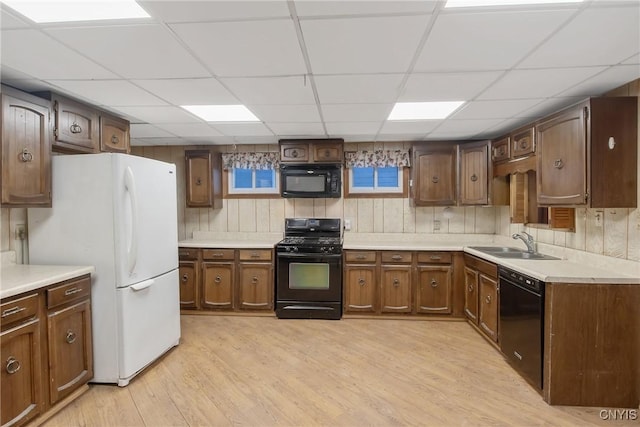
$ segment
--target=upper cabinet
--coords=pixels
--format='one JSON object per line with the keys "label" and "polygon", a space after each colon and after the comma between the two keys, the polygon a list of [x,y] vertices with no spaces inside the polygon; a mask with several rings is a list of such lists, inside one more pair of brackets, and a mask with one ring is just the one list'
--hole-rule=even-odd
{"label": "upper cabinet", "polygon": [[514,131],[509,138],[511,144],[511,148],[509,152],[510,158],[518,158],[531,155],[535,153],[535,134],[533,125]]}
{"label": "upper cabinet", "polygon": [[283,163],[342,163],[344,159],[343,152],[343,147],[344,143],[343,139],[320,139],[316,140],[280,140],[280,161]]}
{"label": "upper cabinet", "polygon": [[0,122],[2,139],[1,152],[2,162],[1,185],[2,190],[1,202],[2,206],[23,207],[46,207],[51,206],[51,166],[49,109],[47,103],[36,97],[3,86],[1,95],[2,113]]}
{"label": "upper cabinet", "polygon": [[97,110],[85,105],[71,100],[56,94],[52,94],[51,98],[53,109],[54,119],[54,123],[52,147],[60,151],[90,153],[94,153],[98,151],[99,147],[99,115]]}
{"label": "upper cabinet", "polygon": [[128,121],[103,113],[100,117],[100,150],[107,152],[128,153],[130,150],[130,126]]}
{"label": "upper cabinet", "polygon": [[412,188],[413,200],[416,206],[446,206],[455,205],[457,201],[456,172],[457,148],[456,144],[429,144],[422,146],[415,145],[413,149],[412,176]]}
{"label": "upper cabinet", "polygon": [[186,205],[189,207],[201,207],[222,208],[221,160],[221,153],[213,153],[209,150],[185,150],[186,170]]}
{"label": "upper cabinet", "polygon": [[638,114],[636,97],[604,97],[593,98],[557,113],[536,123],[536,138],[538,146],[537,159],[537,203],[545,206],[560,205],[584,205],[594,208],[637,207],[637,178]]}
{"label": "upper cabinet", "polygon": [[489,161],[489,143],[485,141],[479,143],[463,144],[459,146],[460,172],[460,195],[459,200],[461,205],[485,205],[489,203],[488,179]]}

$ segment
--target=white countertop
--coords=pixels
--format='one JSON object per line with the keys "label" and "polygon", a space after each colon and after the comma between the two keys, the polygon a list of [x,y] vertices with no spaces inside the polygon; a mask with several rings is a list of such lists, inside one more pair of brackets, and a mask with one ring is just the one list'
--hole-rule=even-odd
{"label": "white countertop", "polygon": [[272,249],[283,237],[283,233],[253,233],[231,232],[199,232],[195,231],[192,239],[183,240],[178,243],[179,247],[196,248],[219,248],[242,249],[246,248],[259,249]]}
{"label": "white countertop", "polygon": [[50,265],[34,265],[12,264],[10,265],[2,265],[0,273],[0,298],[6,298],[43,287],[87,274],[92,274],[95,270],[93,266],[72,266]]}

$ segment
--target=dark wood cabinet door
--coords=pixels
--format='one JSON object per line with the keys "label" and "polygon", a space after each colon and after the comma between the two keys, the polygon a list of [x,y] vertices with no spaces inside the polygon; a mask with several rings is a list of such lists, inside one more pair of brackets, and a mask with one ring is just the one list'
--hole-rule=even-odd
{"label": "dark wood cabinet door", "polygon": [[320,143],[311,144],[312,156],[314,162],[341,162],[344,160],[343,155],[343,143],[328,143],[324,144]]}
{"label": "dark wood cabinet door", "polygon": [[99,140],[99,115],[98,111],[90,107],[57,95],[53,95],[52,99],[55,118],[53,148],[61,151],[85,153],[94,153],[98,151],[100,145]]}
{"label": "dark wood cabinet door", "polygon": [[41,379],[42,366],[40,344],[40,321],[36,319],[17,328],[10,329],[0,334],[1,349],[0,354],[1,365],[0,384],[1,402],[0,421],[1,425],[21,426],[41,413],[44,406],[42,377]]}
{"label": "dark wood cabinet door", "polygon": [[254,263],[242,262],[238,264],[239,274],[239,309],[262,310],[269,310],[273,308],[274,297],[273,286],[273,269],[271,263]]}
{"label": "dark wood cabinet door", "polygon": [[421,206],[456,205],[456,147],[452,146],[434,151],[430,151],[414,150],[414,160],[413,164],[414,174],[413,182],[414,188],[414,205]]}
{"label": "dark wood cabinet door", "polygon": [[511,137],[507,136],[491,142],[491,158],[493,162],[500,162],[504,161],[509,160],[510,156],[510,138]]}
{"label": "dark wood cabinet door", "polygon": [[488,151],[489,147],[488,143],[483,143],[479,145],[471,144],[460,147],[460,203],[464,205],[484,205],[488,204]]}
{"label": "dark wood cabinet door", "polygon": [[344,312],[377,312],[376,301],[377,294],[376,289],[377,285],[376,280],[376,265],[346,265],[344,272]]}
{"label": "dark wood cabinet door", "polygon": [[103,113],[100,117],[100,147],[101,151],[108,152],[129,153],[130,149],[130,126],[128,121],[112,116]]}
{"label": "dark wood cabinet door", "polygon": [[44,207],[51,206],[51,158],[49,118],[49,109],[44,106],[3,93],[1,94],[2,106],[1,130],[2,140],[1,148],[2,152],[2,195],[1,202],[3,206]]}
{"label": "dark wood cabinet door", "polygon": [[483,332],[495,342],[498,342],[498,322],[499,312],[498,289],[498,285],[496,280],[483,274],[478,275],[479,295],[479,325]]}
{"label": "dark wood cabinet door", "polygon": [[477,324],[478,322],[478,272],[475,270],[465,266],[464,270],[465,284],[465,298],[464,313],[470,320]]}
{"label": "dark wood cabinet door", "polygon": [[282,143],[280,146],[280,151],[281,161],[284,162],[294,163],[299,162],[305,163],[309,161],[310,158],[309,153],[309,144],[301,143],[298,144],[294,143]]}
{"label": "dark wood cabinet door", "polygon": [[389,266],[383,265],[381,268],[381,312],[388,312],[407,313],[411,312],[412,301],[411,296],[411,266]]}
{"label": "dark wood cabinet door", "polygon": [[203,207],[222,208],[221,153],[213,153],[209,150],[189,150],[185,151],[186,169],[186,205],[189,207]]}
{"label": "dark wood cabinet door", "polygon": [[215,309],[233,309],[233,291],[235,276],[235,271],[234,264],[230,262],[221,263],[219,262],[202,262],[202,291],[201,304],[202,308]]}
{"label": "dark wood cabinet door", "polygon": [[514,132],[511,137],[512,144],[511,151],[511,157],[516,158],[526,156],[535,153],[535,135],[534,128],[533,126],[519,131]]}
{"label": "dark wood cabinet door", "polygon": [[180,309],[194,309],[198,308],[198,274],[198,261],[180,261],[179,264],[180,290]]}
{"label": "dark wood cabinet door", "polygon": [[586,150],[587,146],[586,133],[586,117],[587,107],[582,105],[554,116],[536,126],[536,137],[538,145],[537,160],[537,200],[539,205],[577,205],[586,203],[587,177]]}
{"label": "dark wood cabinet door", "polygon": [[419,265],[417,269],[418,279],[416,290],[416,313],[449,314],[452,312],[452,283],[453,269],[451,265],[433,266]]}
{"label": "dark wood cabinet door", "polygon": [[91,379],[93,375],[92,337],[91,322],[91,304],[89,299],[68,307],[51,312],[48,317],[49,374],[50,378],[50,403],[53,404],[67,396]]}

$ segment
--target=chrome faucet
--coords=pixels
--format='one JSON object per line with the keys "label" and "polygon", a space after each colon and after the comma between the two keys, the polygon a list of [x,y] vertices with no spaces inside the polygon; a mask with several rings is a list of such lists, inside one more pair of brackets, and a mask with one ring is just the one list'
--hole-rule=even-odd
{"label": "chrome faucet", "polygon": [[529,253],[535,253],[535,244],[533,236],[529,234],[526,232],[522,231],[521,233],[516,233],[512,235],[513,240],[514,239],[521,239],[525,244]]}

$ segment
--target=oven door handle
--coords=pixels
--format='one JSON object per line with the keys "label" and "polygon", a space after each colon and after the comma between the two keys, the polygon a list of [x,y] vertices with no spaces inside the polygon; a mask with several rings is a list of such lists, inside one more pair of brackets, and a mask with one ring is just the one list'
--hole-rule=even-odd
{"label": "oven door handle", "polygon": [[310,260],[313,259],[342,259],[342,254],[315,254],[293,253],[278,253],[277,256],[279,258],[289,258],[296,259],[305,258]]}

